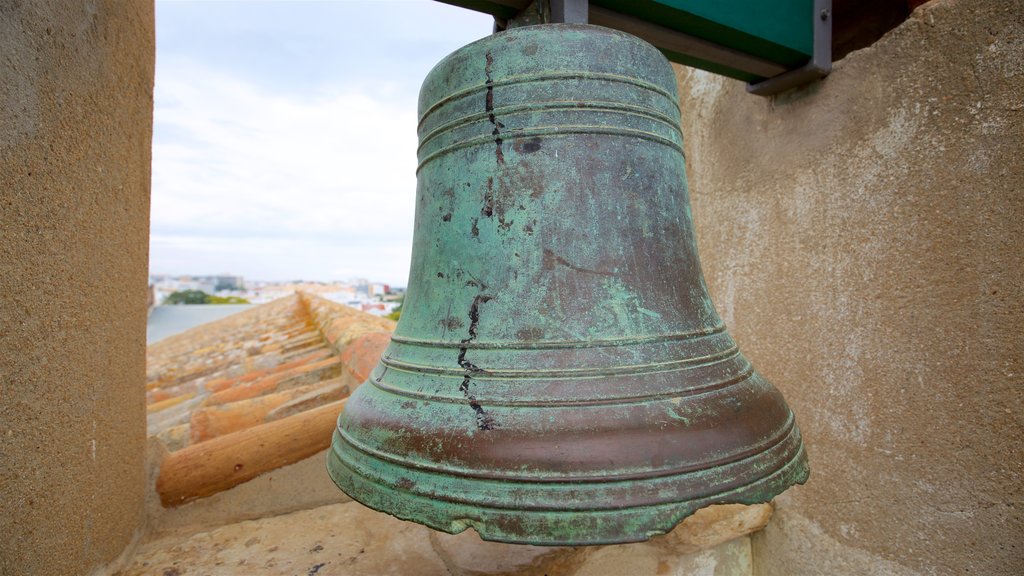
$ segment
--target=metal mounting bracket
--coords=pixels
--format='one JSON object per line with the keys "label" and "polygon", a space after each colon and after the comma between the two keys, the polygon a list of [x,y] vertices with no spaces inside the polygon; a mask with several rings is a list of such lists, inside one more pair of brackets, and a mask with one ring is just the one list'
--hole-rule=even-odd
{"label": "metal mounting bracket", "polygon": [[811,60],[801,67],[755,83],[749,83],[746,90],[750,93],[762,96],[771,96],[827,76],[831,72],[832,38],[832,0],[814,0],[813,23],[813,54]]}
{"label": "metal mounting bracket", "polygon": [[584,24],[588,23],[588,0],[550,0],[551,23],[561,23]]}

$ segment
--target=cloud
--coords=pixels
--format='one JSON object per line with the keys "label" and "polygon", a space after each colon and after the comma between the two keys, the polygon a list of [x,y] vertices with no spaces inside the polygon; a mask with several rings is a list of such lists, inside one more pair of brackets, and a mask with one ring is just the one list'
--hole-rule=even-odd
{"label": "cloud", "polygon": [[410,257],[415,199],[416,102],[418,86],[429,69],[448,53],[490,32],[491,17],[431,0],[373,2],[157,2],[157,62],[155,96],[150,268],[154,273],[193,274],[229,272],[255,279],[343,279],[353,275],[400,285],[406,282]]}
{"label": "cloud", "polygon": [[376,96],[393,90],[387,86],[327,85],[300,95],[269,91],[239,77],[180,58],[166,57],[156,83],[153,174],[151,266],[154,272],[177,273],[236,272],[255,279],[336,278],[340,272],[404,284],[410,256],[415,197],[416,133],[415,93],[403,100]]}

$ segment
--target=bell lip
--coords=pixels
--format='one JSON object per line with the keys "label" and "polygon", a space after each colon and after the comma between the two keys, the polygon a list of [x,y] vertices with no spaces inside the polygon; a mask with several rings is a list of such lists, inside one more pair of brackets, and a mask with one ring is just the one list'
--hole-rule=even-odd
{"label": "bell lip", "polygon": [[[355,473],[338,455],[338,445],[343,442],[336,430],[325,464],[330,478],[341,491],[360,504],[403,521],[411,521],[448,534],[458,534],[472,528],[482,540],[509,544],[543,546],[592,546],[643,542],[670,532],[688,517],[705,507],[722,504],[739,504],[750,505],[767,503],[794,485],[803,485],[809,480],[810,472],[806,451],[802,439],[793,457],[771,473],[738,487],[722,492],[679,502],[596,510],[535,511],[468,505],[461,505],[464,513],[448,503],[380,484]],[[419,508],[389,507],[388,503],[398,500],[418,503]],[[526,530],[516,529],[525,518],[530,518],[534,526]],[[592,526],[589,530],[579,533],[578,526]],[[623,524],[632,524],[631,528],[617,528]]]}
{"label": "bell lip", "polygon": [[[434,101],[428,103],[423,101],[428,86],[433,78],[455,58],[460,54],[469,51],[480,45],[513,35],[528,34],[542,34],[559,30],[568,30],[589,31],[622,38],[643,46],[651,52],[653,57],[659,57],[671,73],[672,68],[671,64],[661,51],[652,44],[641,38],[620,30],[594,24],[570,23],[544,23],[540,24],[511,28],[490,34],[463,46],[453,51],[444,57],[433,67],[426,74],[419,93],[417,109],[417,126],[422,123],[425,111],[433,107],[438,102]],[[678,104],[677,86],[673,83],[669,88],[675,96],[674,101]]]}

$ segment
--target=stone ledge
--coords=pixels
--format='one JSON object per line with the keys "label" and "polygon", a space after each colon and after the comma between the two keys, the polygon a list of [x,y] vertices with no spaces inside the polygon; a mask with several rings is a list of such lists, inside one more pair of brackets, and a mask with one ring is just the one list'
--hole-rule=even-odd
{"label": "stone ledge", "polygon": [[713,506],[697,512],[670,533],[643,543],[596,547],[551,548],[482,542],[472,531],[452,536],[375,512],[353,501],[222,526],[206,531],[173,535],[141,545],[134,557],[115,576],[242,573],[252,575],[314,574],[324,576],[416,575],[421,576],[486,576],[518,575],[601,576],[687,574],[714,574],[718,576],[750,576],[751,570],[749,532],[764,526],[773,511],[770,503],[753,506],[731,505]]}

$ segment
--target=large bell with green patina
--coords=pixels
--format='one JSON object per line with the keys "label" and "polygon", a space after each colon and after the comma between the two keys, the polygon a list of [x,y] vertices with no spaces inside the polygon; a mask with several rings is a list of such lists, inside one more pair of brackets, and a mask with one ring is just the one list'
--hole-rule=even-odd
{"label": "large bell with green patina", "polygon": [[448,56],[430,72],[420,93],[419,160],[414,250],[403,313],[388,349],[367,382],[355,391],[339,420],[327,467],[341,490],[369,507],[454,534],[472,526],[486,540],[551,545],[640,541],[667,531],[696,510],[714,503],[762,503],[809,476],[806,457],[793,414],[778,391],[753,369],[727,333],[709,298],[698,260],[686,185],[675,76],[668,62],[655,48],[632,36],[596,26],[553,24],[517,28],[487,37]]}

